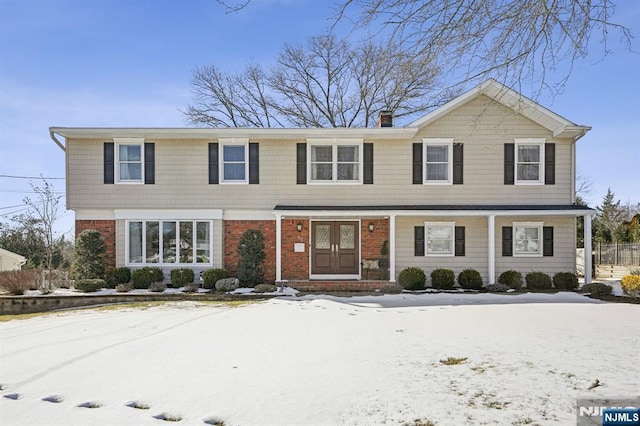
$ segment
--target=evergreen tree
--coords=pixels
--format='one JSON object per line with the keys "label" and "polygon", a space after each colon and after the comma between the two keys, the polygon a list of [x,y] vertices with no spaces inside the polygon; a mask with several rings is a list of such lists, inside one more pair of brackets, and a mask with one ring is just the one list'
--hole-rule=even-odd
{"label": "evergreen tree", "polygon": [[262,264],[265,258],[265,249],[264,238],[262,232],[258,230],[247,230],[242,235],[239,241],[238,248],[238,253],[241,259],[238,264],[238,278],[241,284],[252,287],[263,282],[263,274]]}
{"label": "evergreen tree", "polygon": [[75,279],[88,279],[103,278],[105,273],[106,263],[105,255],[106,253],[106,246],[104,238],[100,232],[91,228],[80,233],[77,238],[75,248],[76,258],[74,264]]}
{"label": "evergreen tree", "polygon": [[595,231],[595,242],[602,243],[614,243],[618,241],[619,233],[616,233],[622,224],[624,219],[624,211],[620,205],[620,201],[615,201],[615,195],[609,188],[607,193],[603,199],[602,204],[596,207],[597,213],[594,225]]}

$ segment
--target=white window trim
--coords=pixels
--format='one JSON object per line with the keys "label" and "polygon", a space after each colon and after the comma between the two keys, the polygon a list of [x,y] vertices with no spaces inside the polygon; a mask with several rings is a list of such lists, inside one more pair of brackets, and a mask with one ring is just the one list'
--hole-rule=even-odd
{"label": "white window trim", "polygon": [[[453,179],[453,146],[454,138],[423,138],[423,185],[452,185]],[[447,170],[448,180],[427,180],[427,146],[447,146],[448,152],[448,159]]]}
{"label": "white window trim", "polygon": [[[307,156],[307,183],[313,185],[359,185],[363,184],[363,139],[306,139],[309,147],[309,153]],[[332,180],[312,180],[312,170],[311,151],[313,146],[320,146],[318,145],[332,146]],[[337,171],[338,165],[337,157],[338,153],[337,146],[358,146],[358,180],[338,180],[338,175]]]}
{"label": "white window trim", "polygon": [[[545,179],[544,173],[545,171],[545,145],[546,139],[536,138],[520,138],[514,140],[515,144],[514,161],[514,185],[544,185]],[[540,154],[539,169],[539,180],[521,180],[518,178],[519,148],[522,145],[535,145],[539,147]]]}
{"label": "white window trim", "polygon": [[[424,234],[424,249],[425,257],[455,257],[455,222],[424,222],[425,229]],[[428,243],[428,227],[449,227],[451,230],[451,251],[446,253],[439,252],[437,253],[433,253],[429,252]]]}
{"label": "white window trim", "polygon": [[[208,219],[129,219],[125,221],[125,267],[143,267],[147,266],[152,267],[213,267],[213,221]],[[209,262],[196,262],[196,256],[194,256],[194,262],[190,263],[166,263],[162,262],[152,263],[148,263],[145,261],[138,263],[130,262],[129,243],[129,224],[132,222],[142,222],[142,245],[143,259],[146,259],[146,222],[159,222],[159,260],[163,259],[163,243],[162,222],[176,222],[176,241],[179,241],[179,222],[192,222],[194,226],[193,234],[196,235],[197,222],[209,222]]]}
{"label": "white window trim", "polygon": [[[144,138],[114,138],[115,148],[114,174],[115,178],[115,183],[118,184],[130,185],[131,184],[135,185],[144,184],[145,180],[144,171],[145,173],[144,166]],[[120,177],[120,151],[119,147],[122,145],[136,145],[140,146],[141,158],[141,179],[137,180],[122,180]]]}
{"label": "white window trim", "polygon": [[[220,184],[249,184],[249,140],[242,138],[230,138],[228,139],[219,139],[219,168]],[[225,180],[224,175],[224,167],[225,163],[224,158],[224,146],[244,146],[245,180]]]}
{"label": "white window trim", "polygon": [[[543,230],[544,222],[512,222],[512,251],[513,257],[543,257],[543,246],[544,242],[543,238]],[[527,228],[538,228],[538,253],[518,253],[516,250],[516,227]]]}

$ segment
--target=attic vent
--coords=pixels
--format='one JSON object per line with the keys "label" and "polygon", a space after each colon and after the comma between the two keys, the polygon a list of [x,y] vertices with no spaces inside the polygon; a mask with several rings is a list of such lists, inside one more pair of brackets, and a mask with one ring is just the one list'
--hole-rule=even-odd
{"label": "attic vent", "polygon": [[381,111],[378,121],[378,127],[393,127],[393,115],[392,111]]}

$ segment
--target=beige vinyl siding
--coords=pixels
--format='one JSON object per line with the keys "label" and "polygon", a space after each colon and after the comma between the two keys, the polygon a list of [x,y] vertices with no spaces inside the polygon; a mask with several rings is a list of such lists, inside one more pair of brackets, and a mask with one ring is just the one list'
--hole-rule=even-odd
{"label": "beige vinyl siding", "polygon": [[[217,219],[213,221],[213,251],[212,256],[213,268],[223,268],[223,228],[222,230],[223,220]],[[126,220],[116,220],[116,267],[125,266],[126,262],[125,256],[126,254],[126,240],[125,236],[126,228]],[[205,270],[211,268],[196,264],[189,267],[197,271]],[[169,271],[170,267],[163,266],[163,270]],[[154,266],[152,265],[140,265],[140,267],[145,266]],[[205,220],[208,218],[203,218],[201,219]],[[175,267],[183,267],[182,265]]]}
{"label": "beige vinyl siding", "polygon": [[[523,274],[523,278],[528,272],[541,271],[552,276],[558,272],[570,272],[575,273],[576,269],[576,223],[575,218],[567,217],[519,217],[515,218],[509,217],[498,217],[495,222],[496,236],[496,281],[502,272],[513,269]],[[502,257],[502,226],[512,226],[512,222],[540,222],[544,221],[544,226],[554,226],[554,255],[542,257]]]}
{"label": "beige vinyl siding", "polygon": [[[364,140],[374,144],[374,185],[296,184],[296,143],[306,140],[250,140],[260,144],[260,185],[208,185],[208,143],[217,140],[175,139],[149,139],[145,142],[155,142],[155,184],[103,184],[103,140],[68,140],[68,202],[71,209],[117,209],[212,208],[271,211],[276,204],[312,205],[317,204],[350,205],[415,204],[570,204],[572,199],[571,186],[572,141],[553,139],[547,130],[484,97],[479,97],[421,130],[413,140]],[[503,160],[504,144],[525,137],[547,138],[547,142],[556,142],[556,185],[503,185]],[[454,143],[464,143],[464,185],[412,185],[412,142],[422,142],[422,137],[454,137]]]}
{"label": "beige vinyl siding", "polygon": [[[483,276],[483,281],[487,284],[488,276],[487,235],[487,219],[483,217],[397,217],[396,222],[396,278],[403,269],[409,267],[418,267],[424,270],[427,277],[427,285],[431,286],[430,274],[434,269],[441,268],[452,269],[457,276],[462,270],[469,268],[475,269]],[[465,256],[449,256],[445,257],[435,256],[414,256],[414,226],[424,226],[425,222],[455,222],[455,226],[465,226]]]}
{"label": "beige vinyl siding", "polygon": [[[464,269],[471,268],[476,269],[481,275],[485,284],[488,284],[488,217],[397,217],[396,222],[396,278],[405,267],[418,267],[424,270],[427,277],[427,285],[430,285],[429,273],[438,268],[452,269],[457,276]],[[521,272],[523,276],[532,271],[542,271],[552,276],[558,272],[575,272],[576,241],[575,230],[575,219],[570,217],[519,217],[497,217],[495,221],[495,242],[496,280],[502,272],[512,269]],[[502,257],[502,226],[512,226],[512,222],[544,222],[544,226],[554,226],[554,256],[538,257]],[[425,221],[454,221],[456,226],[465,226],[465,256],[442,257],[414,256],[414,226],[424,226]]]}

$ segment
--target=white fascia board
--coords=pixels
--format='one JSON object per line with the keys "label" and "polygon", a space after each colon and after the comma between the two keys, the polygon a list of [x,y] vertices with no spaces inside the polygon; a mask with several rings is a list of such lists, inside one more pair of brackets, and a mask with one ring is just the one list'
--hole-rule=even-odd
{"label": "white fascia board", "polygon": [[213,140],[229,138],[242,138],[254,140],[302,140],[310,138],[363,139],[370,140],[374,139],[397,140],[412,138],[418,129],[405,127],[377,128],[81,128],[51,127],[49,132],[69,138],[103,139],[126,138],[165,139],[196,139]]}
{"label": "white fascia board", "polygon": [[275,220],[272,211],[268,210],[224,210],[222,219],[230,221],[235,220]]}
{"label": "white fascia board", "polygon": [[273,211],[273,215],[284,217],[360,217],[364,216],[369,217],[377,216],[386,217],[392,216],[401,217],[477,217],[500,216],[560,216],[575,217],[587,215],[594,216],[596,211],[590,210],[485,210],[481,211],[475,210],[373,210],[357,210],[353,211],[337,210],[281,210]]}
{"label": "white fascia board", "polygon": [[75,209],[75,220],[111,220],[115,219],[114,215],[114,211],[110,209],[109,210],[95,209]]}
{"label": "white fascia board", "polygon": [[222,219],[223,215],[223,211],[220,209],[191,209],[187,210],[179,209],[116,209],[114,212],[114,218],[118,220],[136,219],[147,220],[158,220],[162,219],[171,220],[209,220]]}

